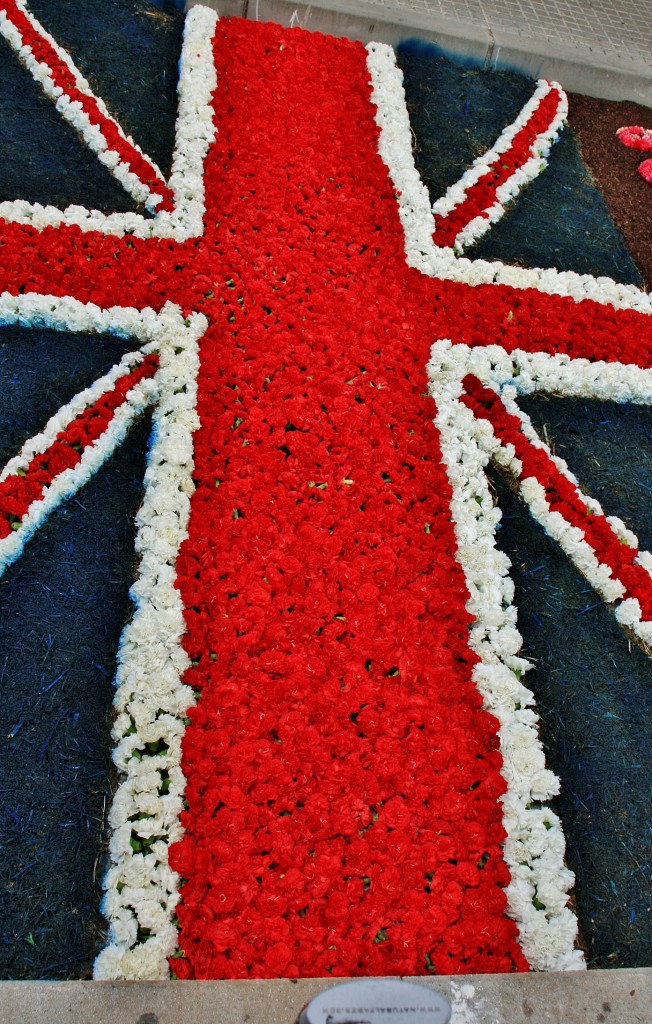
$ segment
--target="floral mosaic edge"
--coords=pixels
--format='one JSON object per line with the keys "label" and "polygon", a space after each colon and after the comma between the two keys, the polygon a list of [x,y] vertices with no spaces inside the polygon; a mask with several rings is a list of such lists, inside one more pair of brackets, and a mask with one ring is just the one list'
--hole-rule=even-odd
{"label": "floral mosaic edge", "polygon": [[[3,297],[3,322],[133,334],[145,344],[144,356],[157,352],[160,363],[150,386],[128,395],[133,415],[156,397],[155,442],[148,456],[145,503],[139,514],[137,549],[141,559],[140,576],[132,591],[136,612],[122,639],[117,683],[116,764],[126,775],[111,812],[113,868],[109,871],[104,909],[111,922],[112,942],[96,962],[96,977],[158,978],[168,976],[167,960],[176,948],[175,912],[178,878],[167,866],[167,843],[177,840],[184,781],[179,765],[183,720],[193,699],[180,677],[190,664],[181,644],[184,627],[181,600],[174,586],[176,555],[186,527],[192,490],[192,434],[196,426],[197,343],[207,324],[199,313],[186,317],[172,305],[158,313],[102,311],[63,299]],[[474,525],[465,502],[457,506],[455,518],[461,552],[464,530],[477,529],[486,541],[487,561],[480,578],[460,554],[468,578],[480,592],[498,586],[493,604],[475,604],[471,646],[483,659],[475,678],[492,712],[501,719],[501,746],[509,791],[503,801],[508,840],[505,847],[513,876],[509,889],[510,911],[519,924],[523,949],[533,968],[576,969],[582,966],[582,955],[573,948],[577,923],[565,906],[571,875],[563,866],[563,840],[557,819],[547,808],[532,806],[554,794],[557,781],[544,768],[530,692],[519,681],[528,664],[518,657],[520,639],[515,632],[506,560],[491,548],[495,514],[485,491],[474,491]],[[406,252],[425,272],[475,283],[493,281],[548,291],[650,313],[649,297],[633,288],[552,271],[518,271],[498,265],[469,263],[432,247],[432,209],[426,210],[407,146],[404,106],[390,50],[370,43],[369,64],[381,133],[380,151],[400,192],[399,203],[406,234]],[[470,417],[442,401],[437,421],[453,489],[466,488],[470,479],[483,481],[485,433],[466,421]],[[177,162],[199,167],[212,135],[206,121],[206,99],[214,86],[208,71],[200,76],[182,64],[180,93],[188,111]],[[73,222],[107,231],[157,232],[143,219],[129,214],[123,225],[85,211],[65,212],[28,209],[29,203],[2,204],[5,218],[44,227]],[[450,416],[466,416],[463,427],[479,443],[462,477],[454,478],[458,459],[448,429]],[[195,7],[185,52],[210,35],[214,15]],[[202,184],[188,175],[186,199],[196,210],[189,218],[194,233],[200,232]],[[115,375],[81,398],[70,414],[101,396],[119,377]],[[71,492],[65,481],[52,490],[52,508]],[[102,455],[86,472],[92,473],[118,442],[117,428]],[[641,401],[650,401],[648,371],[642,371]],[[641,619],[640,610],[628,605],[627,623],[634,627]],[[192,139],[198,139],[199,159],[189,160]],[[623,386],[623,375],[615,371],[614,394]],[[152,678],[161,679],[160,688],[151,688]],[[641,566],[649,574],[649,563],[642,557]],[[57,436],[56,423],[46,435]],[[620,530],[629,547],[634,542]],[[501,688],[508,700],[496,697]]]}

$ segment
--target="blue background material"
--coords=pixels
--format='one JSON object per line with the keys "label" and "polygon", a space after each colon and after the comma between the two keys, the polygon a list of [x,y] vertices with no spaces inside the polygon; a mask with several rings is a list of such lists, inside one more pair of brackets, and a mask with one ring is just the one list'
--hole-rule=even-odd
{"label": "blue background material", "polygon": [[[582,160],[572,130],[565,128],[550,152],[547,170],[528,186],[487,235],[464,253],[470,258],[493,259],[525,267],[550,267],[612,278],[641,286],[642,280]],[[535,81],[513,72],[458,67],[428,45],[403,44],[398,50],[398,61],[403,73],[407,104],[416,141],[414,148],[415,162],[434,204],[474,161],[493,145],[505,127],[512,123],[535,89]]]}

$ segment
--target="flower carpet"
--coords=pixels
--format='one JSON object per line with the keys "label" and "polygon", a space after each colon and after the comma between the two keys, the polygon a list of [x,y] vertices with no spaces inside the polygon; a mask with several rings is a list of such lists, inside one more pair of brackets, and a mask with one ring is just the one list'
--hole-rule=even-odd
{"label": "flower carpet", "polygon": [[[519,234],[510,217],[553,169],[568,111],[566,95],[556,83],[517,81],[479,153],[439,187],[414,152],[406,94],[421,57],[269,24],[222,19],[200,5],[187,14],[180,61],[175,146],[169,175],[132,140],[64,49],[21,0],[0,0],[0,30],[16,57],[132,203],[122,206],[12,198],[0,202],[0,320],[7,330],[106,346],[118,338],[123,350],[21,436],[0,474],[0,560],[9,580],[66,502],[80,501],[98,471],[151,415],[142,502],[134,514],[137,563],[130,595],[134,608],[119,638],[112,737],[116,779],[110,807],[102,910],[110,931],[93,969],[99,978],[236,978],[571,970],[583,968],[562,825],[551,804],[560,783],[546,763],[517,620],[510,561],[496,541],[501,517],[487,474],[492,463],[579,574],[645,665],[652,641],[652,559],[628,524],[588,492],[533,424],[527,402],[545,396],[645,407],[652,396],[652,304],[615,230],[606,264],[564,267],[484,257],[481,246]],[[577,189],[572,220],[596,215],[597,195]],[[67,712],[65,706],[37,752],[40,763]]]}

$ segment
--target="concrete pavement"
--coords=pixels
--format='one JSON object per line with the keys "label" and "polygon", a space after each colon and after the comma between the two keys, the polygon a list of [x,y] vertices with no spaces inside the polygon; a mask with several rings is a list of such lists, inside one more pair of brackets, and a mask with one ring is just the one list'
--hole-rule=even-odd
{"label": "concrete pavement", "polygon": [[[0,1024],[294,1024],[302,1007],[318,992],[345,979],[308,979],[296,981],[150,982],[5,982],[0,990]],[[453,1010],[451,1024],[648,1024],[652,1019],[652,969],[528,975],[492,975],[411,979],[436,990],[451,1003]]]}

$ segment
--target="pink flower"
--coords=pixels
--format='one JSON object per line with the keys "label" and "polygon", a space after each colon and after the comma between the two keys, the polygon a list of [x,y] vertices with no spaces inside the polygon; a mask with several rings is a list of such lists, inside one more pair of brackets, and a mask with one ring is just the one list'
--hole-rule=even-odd
{"label": "pink flower", "polygon": [[639,173],[647,182],[652,183],[652,159],[648,159],[640,164],[638,170]]}
{"label": "pink flower", "polygon": [[[616,133],[617,138],[627,147],[643,152],[652,151],[652,129],[646,129],[640,126],[630,126],[618,129]],[[648,182],[652,183],[652,159],[648,159],[640,164],[638,170],[639,174]]]}
{"label": "pink flower", "polygon": [[652,129],[645,129],[639,125],[619,128],[616,133],[617,138],[627,147],[645,152],[652,150]]}

